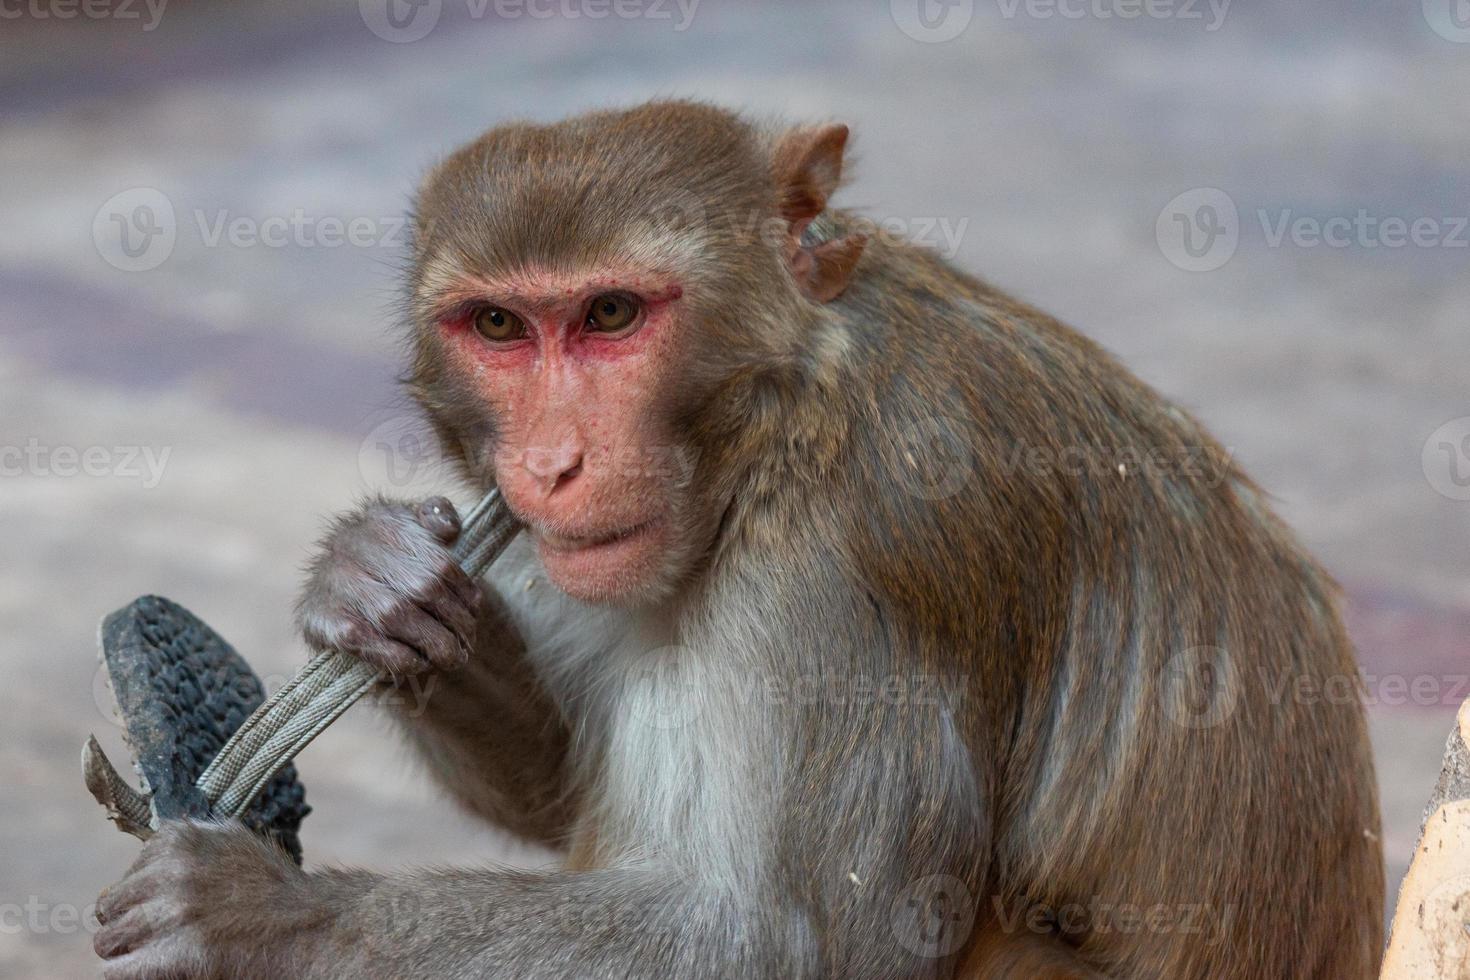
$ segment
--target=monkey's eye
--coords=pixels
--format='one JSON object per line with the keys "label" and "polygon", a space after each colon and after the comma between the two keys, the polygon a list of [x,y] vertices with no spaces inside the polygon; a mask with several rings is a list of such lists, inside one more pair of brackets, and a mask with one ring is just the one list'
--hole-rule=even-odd
{"label": "monkey's eye", "polygon": [[598,296],[591,303],[586,321],[588,329],[599,332],[615,332],[625,329],[636,319],[639,309],[637,303],[629,297],[621,294],[610,293]]}
{"label": "monkey's eye", "polygon": [[526,337],[525,325],[519,317],[505,309],[494,307],[483,307],[475,312],[473,319],[474,329],[484,338],[493,342],[505,342]]}

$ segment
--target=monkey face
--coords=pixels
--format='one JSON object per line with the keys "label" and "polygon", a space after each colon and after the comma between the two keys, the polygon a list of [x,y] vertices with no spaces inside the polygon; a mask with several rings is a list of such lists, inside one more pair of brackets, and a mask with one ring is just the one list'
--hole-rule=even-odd
{"label": "monkey face", "polygon": [[796,372],[817,361],[805,351],[819,306],[839,294],[863,246],[860,237],[812,245],[802,235],[838,181],[845,127],[798,130],[779,138],[763,135],[727,112],[695,104],[671,103],[585,117],[552,127],[516,124],[496,128],[454,154],[431,174],[417,197],[410,297],[416,326],[412,390],[476,483],[495,481],[529,529],[553,582],[578,599],[625,604],[659,601],[699,569],[739,478],[757,452],[732,448],[750,431],[779,432],[779,400],[753,390],[759,379]]}
{"label": "monkey face", "polygon": [[461,381],[486,417],[494,479],[534,540],[551,581],[569,594],[588,601],[627,604],[659,598],[687,569],[690,558],[703,549],[714,522],[691,491],[694,452],[672,423],[687,345],[680,341],[685,313],[683,286],[668,275],[605,266],[596,271],[571,274],[532,269],[507,278],[463,277],[439,299],[438,342],[449,371]]}

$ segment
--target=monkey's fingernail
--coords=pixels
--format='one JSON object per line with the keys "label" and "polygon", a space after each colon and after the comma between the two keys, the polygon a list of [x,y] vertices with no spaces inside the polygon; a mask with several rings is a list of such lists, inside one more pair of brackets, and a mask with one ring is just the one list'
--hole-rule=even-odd
{"label": "monkey's fingernail", "polygon": [[460,517],[450,501],[441,496],[427,499],[419,504],[417,511],[419,521],[436,536],[447,543],[458,535],[461,529]]}

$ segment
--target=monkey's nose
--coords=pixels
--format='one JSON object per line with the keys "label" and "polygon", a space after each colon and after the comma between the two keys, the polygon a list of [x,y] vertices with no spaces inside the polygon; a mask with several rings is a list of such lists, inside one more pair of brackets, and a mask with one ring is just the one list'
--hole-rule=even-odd
{"label": "monkey's nose", "polygon": [[581,448],[564,447],[552,449],[531,448],[524,451],[523,466],[532,476],[544,494],[551,495],[582,472],[584,455]]}

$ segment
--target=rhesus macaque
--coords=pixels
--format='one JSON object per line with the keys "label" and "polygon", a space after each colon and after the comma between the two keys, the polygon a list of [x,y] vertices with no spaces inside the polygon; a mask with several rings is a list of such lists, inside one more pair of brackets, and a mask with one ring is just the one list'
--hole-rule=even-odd
{"label": "rhesus macaque", "polygon": [[443,671],[424,711],[401,725],[442,785],[472,812],[566,853],[563,870],[302,871],[238,826],[168,825],[99,905],[107,977],[847,977],[1369,978],[1380,955],[1383,882],[1374,778],[1353,661],[1331,584],[1198,422],[1154,393],[1083,336],[828,202],[841,180],[847,129],[834,125],[771,130],[707,105],[666,101],[547,125],[501,125],[446,159],[420,189],[409,296],[414,350],[410,387],[475,493],[497,483],[527,529],[482,583],[468,580],[449,557],[459,524],[445,503],[372,500],[336,522],[313,563],[299,613],[310,646],[346,650],[397,675]]}

